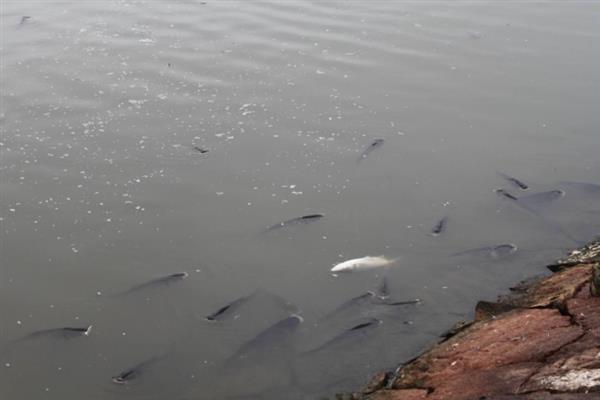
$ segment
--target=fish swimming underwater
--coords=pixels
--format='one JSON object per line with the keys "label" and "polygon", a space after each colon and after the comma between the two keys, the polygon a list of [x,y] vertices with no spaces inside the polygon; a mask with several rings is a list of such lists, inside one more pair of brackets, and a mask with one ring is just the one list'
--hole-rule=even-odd
{"label": "fish swimming underwater", "polygon": [[367,256],[360,258],[347,260],[334,266],[331,270],[331,272],[347,272],[360,271],[378,268],[385,267],[390,265],[396,261],[396,259],[390,259],[383,256]]}
{"label": "fish swimming underwater", "polygon": [[362,152],[357,160],[357,162],[359,162],[365,159],[371,152],[380,147],[384,144],[384,139],[376,139]]}
{"label": "fish swimming underwater", "polygon": [[66,327],[47,329],[36,331],[29,334],[21,339],[19,340],[25,340],[39,338],[46,338],[69,339],[82,336],[89,336],[93,325],[86,327]]}
{"label": "fish swimming underwater", "polygon": [[192,149],[197,152],[201,154],[204,154],[209,152],[209,150],[199,146],[194,145],[193,147],[192,145]]}
{"label": "fish swimming underwater", "polygon": [[518,179],[503,173],[499,173],[504,179],[512,184],[516,187],[522,190],[526,190],[530,187],[529,186]]}
{"label": "fish swimming underwater", "polygon": [[117,375],[113,376],[112,379],[113,383],[120,384],[127,384],[134,380],[139,378],[148,368],[163,358],[161,357],[155,356],[141,362],[132,367],[126,369],[121,372]]}
{"label": "fish swimming underwater", "polygon": [[496,189],[495,193],[500,196],[510,200],[514,202],[522,208],[539,216],[538,214],[540,209],[550,204],[563,197],[566,193],[562,190],[556,189],[520,197],[515,196],[504,189]]}
{"label": "fish swimming underwater", "polygon": [[444,217],[438,221],[431,230],[429,234],[431,236],[438,236],[443,233],[444,233],[447,227],[448,219],[448,217]]}
{"label": "fish swimming underwater", "polygon": [[188,272],[180,272],[171,274],[148,281],[148,282],[137,285],[120,294],[121,295],[126,295],[159,286],[166,286],[178,281],[179,281],[188,277]]}
{"label": "fish swimming underwater", "polygon": [[239,316],[237,312],[248,303],[260,299],[265,300],[274,305],[278,308],[288,313],[298,313],[299,311],[298,307],[288,300],[272,292],[263,289],[259,289],[250,294],[239,297],[222,306],[214,312],[204,318],[208,321],[215,322],[220,322],[229,319],[235,319]]}
{"label": "fish swimming underwater", "polygon": [[302,353],[306,355],[318,352],[322,350],[349,340],[353,338],[359,338],[380,325],[382,321],[376,318],[370,318],[364,321],[363,321],[339,334],[323,344],[315,348],[304,353]]}
{"label": "fish swimming underwater", "polygon": [[310,214],[280,222],[267,228],[264,232],[269,232],[278,229],[311,222],[319,220],[325,216],[322,214],[316,213],[314,214]]}
{"label": "fish swimming underwater", "polygon": [[205,317],[209,321],[220,321],[226,318],[230,315],[236,310],[250,299],[252,295],[244,296],[238,298],[223,306],[216,311]]}
{"label": "fish swimming underwater", "polygon": [[19,24],[19,27],[23,26],[28,20],[32,18],[31,16],[22,16]]}
{"label": "fish swimming underwater", "polygon": [[273,353],[281,350],[286,347],[289,338],[303,320],[301,316],[295,314],[281,320],[270,326],[242,345],[225,363],[230,364],[234,361],[251,357],[257,353],[266,352]]}
{"label": "fish swimming underwater", "polygon": [[573,190],[592,195],[600,195],[600,184],[584,182],[562,181],[558,183],[568,189],[566,190]]}
{"label": "fish swimming underwater", "polygon": [[488,246],[472,249],[467,250],[453,254],[453,256],[471,255],[482,254],[494,260],[498,260],[508,256],[516,252],[518,248],[515,244],[509,243],[490,246]]}

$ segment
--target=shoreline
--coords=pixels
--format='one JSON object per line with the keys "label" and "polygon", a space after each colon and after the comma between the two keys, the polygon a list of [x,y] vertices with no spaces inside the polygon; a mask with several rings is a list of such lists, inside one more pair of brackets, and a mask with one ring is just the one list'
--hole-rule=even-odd
{"label": "shoreline", "polygon": [[600,399],[600,239],[581,248],[571,252],[569,256],[547,267],[553,273],[549,276],[523,282],[511,289],[509,294],[499,296],[497,302],[479,301],[475,308],[475,319],[470,322],[460,322],[443,336],[442,340],[420,355],[398,367],[395,371],[377,373],[362,390],[352,393],[335,395],[337,400],[504,400],[513,399],[536,400],[557,400]]}

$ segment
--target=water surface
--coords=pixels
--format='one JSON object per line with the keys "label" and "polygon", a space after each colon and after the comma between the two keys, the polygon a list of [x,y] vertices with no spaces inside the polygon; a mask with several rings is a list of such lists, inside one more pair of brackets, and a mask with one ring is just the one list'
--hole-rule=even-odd
{"label": "water surface", "polygon": [[[599,184],[600,68],[600,6],[597,2],[211,1],[97,1],[67,2],[6,0],[2,4],[0,146],[0,397],[14,399],[150,399],[281,398],[315,398],[358,387],[373,374],[415,356],[458,319],[469,318],[476,299],[490,300],[521,279],[546,273],[543,265],[600,233],[600,195],[570,181]],[[339,262],[368,255],[400,259],[391,268],[333,277],[329,269]],[[22,338],[38,330],[91,326],[90,335]],[[386,275],[390,303],[420,298],[420,303],[394,306],[360,295],[377,291]],[[515,202],[494,192],[501,187],[517,198],[552,190],[565,190],[565,196]],[[268,229],[283,221],[319,213],[324,218]],[[205,318],[242,297],[232,312],[213,322]],[[115,384],[112,378],[135,367],[140,373],[125,384]],[[138,286],[183,271],[186,278]],[[505,244],[515,244],[516,252],[484,251]],[[523,191],[501,174],[526,182],[530,189]],[[293,314],[303,317],[300,323],[276,325]],[[351,329],[374,319],[369,329]],[[445,217],[444,230],[431,234]]]}

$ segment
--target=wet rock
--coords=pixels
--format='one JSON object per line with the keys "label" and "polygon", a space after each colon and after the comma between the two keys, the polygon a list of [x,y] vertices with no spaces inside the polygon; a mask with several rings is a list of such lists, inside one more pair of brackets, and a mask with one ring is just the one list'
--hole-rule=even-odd
{"label": "wet rock", "polygon": [[389,374],[386,372],[383,372],[376,374],[362,391],[362,393],[367,394],[371,393],[379,389],[380,389],[384,388],[389,378]]}
{"label": "wet rock", "polygon": [[583,334],[581,327],[571,324],[570,317],[561,315],[557,309],[526,309],[510,311],[495,319],[476,323],[465,331],[443,343],[402,369],[393,384],[392,388],[435,388],[434,392],[426,398],[431,399],[471,399],[494,392],[494,387],[499,393],[515,391],[533,373],[541,366],[540,362],[546,357]]}
{"label": "wet rock", "polygon": [[600,239],[572,252],[571,252],[568,257],[560,260],[555,264],[547,266],[552,272],[558,272],[566,268],[577,265],[583,264],[596,263],[600,261]]}
{"label": "wet rock", "polygon": [[516,307],[555,307],[562,308],[567,299],[571,298],[590,280],[590,265],[584,264],[564,270],[530,286],[522,288],[518,293],[512,295],[500,297],[500,302],[512,305]]}
{"label": "wet rock", "polygon": [[482,301],[480,301],[476,304],[475,311],[475,321],[482,321],[488,319],[495,318],[500,315],[504,313],[515,309],[517,307],[513,305],[505,303]]}
{"label": "wet rock", "polygon": [[573,317],[577,324],[578,324],[590,331],[596,330],[600,330],[600,297],[592,297],[587,286],[583,286],[574,298],[568,300],[566,304],[568,313]]}
{"label": "wet rock", "polygon": [[386,390],[380,391],[375,394],[368,397],[369,400],[424,400],[428,399],[428,391],[421,389],[406,389],[402,390]]}
{"label": "wet rock", "polygon": [[469,322],[462,320],[456,323],[439,337],[443,338],[442,339],[442,341],[446,340],[452,337],[453,337],[468,327],[472,325],[473,322]]}
{"label": "wet rock", "polygon": [[368,400],[394,400],[415,399],[438,400],[577,400],[600,399],[600,296],[594,296],[592,273],[599,274],[598,267],[591,259],[600,255],[600,242],[596,242],[572,254],[563,264],[576,260],[588,260],[584,263],[574,265],[542,280],[521,285],[513,290],[513,294],[503,297],[497,303],[482,301],[477,304],[475,322],[469,323],[461,322],[458,327],[445,335],[447,339],[397,370],[393,377],[377,376],[369,387],[375,391],[361,393],[362,398]]}
{"label": "wet rock", "polygon": [[592,295],[595,296],[600,296],[600,263],[599,263],[592,266],[592,271],[590,289]]}

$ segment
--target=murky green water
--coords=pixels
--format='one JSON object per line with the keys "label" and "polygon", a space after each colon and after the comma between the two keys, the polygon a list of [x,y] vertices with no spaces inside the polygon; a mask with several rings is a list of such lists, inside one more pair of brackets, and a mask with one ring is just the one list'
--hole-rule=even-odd
{"label": "murky green water", "polygon": [[[600,184],[600,75],[600,4],[593,2],[220,1],[92,1],[68,2],[4,0],[1,5],[0,218],[0,397],[8,399],[212,399],[237,398],[310,399],[361,386],[374,372],[391,368],[420,352],[457,319],[469,317],[475,300],[491,300],[520,279],[545,273],[543,265],[600,233],[600,194],[595,186],[563,183],[569,181]],[[331,276],[333,264],[368,255],[399,259],[389,268]],[[324,218],[264,232],[278,222],[318,212]],[[88,335],[49,332],[27,336],[41,329],[93,326]],[[130,288],[180,271],[189,276],[127,292]],[[204,318],[242,296],[220,322]],[[359,296],[378,289],[385,277],[390,297]],[[515,177],[531,187],[524,192],[500,174]],[[518,251],[506,254],[493,246],[514,243]],[[562,196],[525,196],[556,189],[565,191]],[[430,232],[444,216],[447,222],[437,237]],[[359,155],[377,139],[385,140],[361,159]],[[493,192],[503,187],[518,201]],[[111,378],[121,374],[127,383],[118,385]],[[302,322],[293,318],[275,326],[291,314],[302,316]],[[419,304],[391,304],[419,298]]]}

